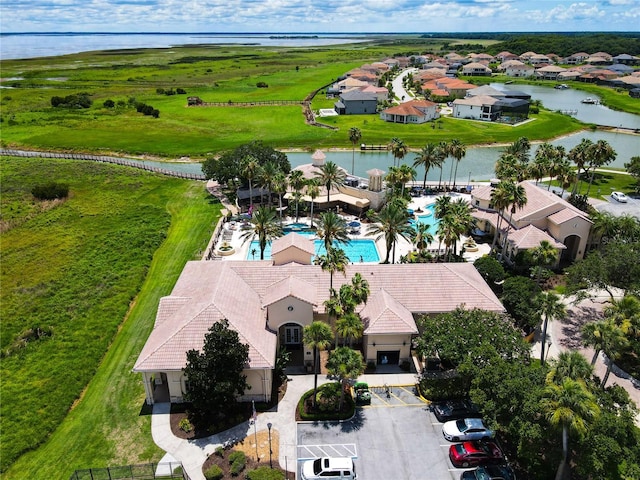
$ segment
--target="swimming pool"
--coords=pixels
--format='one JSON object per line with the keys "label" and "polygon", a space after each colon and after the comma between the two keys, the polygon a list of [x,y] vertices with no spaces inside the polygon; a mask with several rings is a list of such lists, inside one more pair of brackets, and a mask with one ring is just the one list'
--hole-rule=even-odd
{"label": "swimming pool", "polygon": [[[380,261],[380,257],[376,246],[374,240],[368,239],[353,239],[347,244],[334,242],[334,246],[343,250],[351,263],[356,263],[365,262],[372,263]],[[246,260],[260,260],[259,242],[255,240],[250,243]],[[326,254],[324,241],[317,238],[314,242],[315,251],[317,256]],[[271,259],[271,243],[268,243],[265,249],[264,258]],[[304,235],[313,235],[315,232],[295,232]],[[255,249],[255,255],[251,254]]]}
{"label": "swimming pool", "polygon": [[436,218],[432,210],[425,210],[425,213],[417,215],[415,219],[410,219],[409,221],[414,227],[418,223],[426,224],[430,225],[429,233],[434,234],[436,233],[439,223],[439,219]]}

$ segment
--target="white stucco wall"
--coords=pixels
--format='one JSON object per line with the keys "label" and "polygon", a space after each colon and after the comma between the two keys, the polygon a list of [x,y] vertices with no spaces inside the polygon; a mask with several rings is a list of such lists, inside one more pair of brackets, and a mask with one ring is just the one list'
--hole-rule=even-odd
{"label": "white stucco wall", "polygon": [[411,338],[412,334],[399,334],[397,335],[366,335],[364,341],[364,350],[365,362],[371,361],[376,362],[377,358],[377,353],[380,351],[400,351],[400,362],[410,359]]}
{"label": "white stucco wall", "polygon": [[[313,307],[312,305],[294,297],[287,297],[267,307],[267,314],[268,318],[267,325],[271,330],[276,331],[283,325],[287,323],[296,323],[303,327],[310,324],[313,320]],[[288,309],[292,306],[292,310]]]}

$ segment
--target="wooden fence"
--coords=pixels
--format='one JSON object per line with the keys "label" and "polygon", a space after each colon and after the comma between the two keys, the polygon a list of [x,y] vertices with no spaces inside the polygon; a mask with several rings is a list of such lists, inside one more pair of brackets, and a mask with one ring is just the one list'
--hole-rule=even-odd
{"label": "wooden fence", "polygon": [[205,175],[185,172],[180,172],[147,164],[143,161],[109,156],[51,152],[31,151],[8,149],[0,149],[0,155],[30,158],[55,158],[60,159],[83,160],[121,165],[140,169],[174,177],[193,180],[206,180]]}

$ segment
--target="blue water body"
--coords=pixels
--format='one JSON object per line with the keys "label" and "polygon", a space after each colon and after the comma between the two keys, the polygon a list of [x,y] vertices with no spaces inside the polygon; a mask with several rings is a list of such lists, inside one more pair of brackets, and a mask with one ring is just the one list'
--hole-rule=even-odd
{"label": "blue water body", "polygon": [[231,34],[217,33],[1,33],[0,38],[0,60],[33,58],[63,55],[88,51],[147,48],[169,48],[182,45],[204,44],[217,45],[231,44],[236,45],[286,46],[293,47],[311,47],[361,42],[371,38],[364,34],[332,34],[328,33],[308,34],[273,34],[235,33]]}
{"label": "blue water body", "polygon": [[[343,249],[348,258],[351,263],[368,262],[380,262],[380,257],[377,248],[373,240],[365,239],[353,239],[347,244],[334,242],[334,246]],[[247,256],[247,260],[259,260],[259,241],[252,241],[249,247]],[[315,251],[317,256],[326,254],[323,240],[317,239],[314,242]],[[264,258],[271,259],[271,243],[268,243],[265,249]],[[305,235],[313,235],[315,232],[295,232]],[[251,254],[252,250],[256,251],[255,257]]]}

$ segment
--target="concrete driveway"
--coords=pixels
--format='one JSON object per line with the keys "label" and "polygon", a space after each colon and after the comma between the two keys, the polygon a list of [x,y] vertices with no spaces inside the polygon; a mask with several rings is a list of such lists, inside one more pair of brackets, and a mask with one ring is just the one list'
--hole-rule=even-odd
{"label": "concrete driveway", "polygon": [[[392,479],[415,480],[458,480],[463,469],[453,468],[448,458],[448,449],[451,444],[442,437],[441,427],[425,403],[415,396],[412,387],[392,387],[388,397],[384,389],[377,389],[372,397],[371,405],[357,409],[355,417],[349,421],[341,423],[332,422],[300,423],[297,431],[298,451],[307,453],[311,450],[302,446],[335,446],[336,451],[347,451],[354,446],[356,470],[360,479],[367,480],[385,480]],[[324,452],[330,452],[332,448],[324,448]]]}

